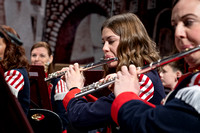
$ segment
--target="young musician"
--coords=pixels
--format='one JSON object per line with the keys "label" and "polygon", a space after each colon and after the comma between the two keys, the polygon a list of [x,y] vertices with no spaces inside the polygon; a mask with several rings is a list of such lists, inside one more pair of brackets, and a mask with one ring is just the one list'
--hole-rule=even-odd
{"label": "young musician", "polygon": [[[138,77],[136,67],[133,65],[128,66],[130,67],[123,66],[117,74],[117,78],[115,84],[114,93],[116,97],[112,105],[111,112],[113,120],[120,126],[121,132],[144,133],[150,132],[157,133],[199,133],[200,129],[200,120],[199,122],[200,114],[200,86],[200,75],[199,71],[200,65],[200,51],[197,51],[184,57],[185,60],[189,66],[189,73],[181,77],[179,83],[175,89],[168,97],[164,105],[154,105],[148,102],[142,100],[138,95],[140,90],[137,77]],[[191,49],[200,45],[200,1],[198,0],[175,0],[174,6],[172,12],[171,23],[175,30],[175,45],[179,51],[183,51],[186,49]]]}
{"label": "young musician", "polygon": [[[134,64],[141,67],[145,65],[158,60],[159,58],[155,43],[149,37],[145,28],[137,16],[131,13],[126,13],[114,16],[113,16],[105,21],[102,27],[102,36],[103,50],[105,59],[116,57],[118,58],[118,61],[112,62],[105,66],[104,70],[106,75],[105,80],[107,80],[116,75],[116,72],[120,69],[122,65],[127,65]],[[113,133],[118,132],[118,128],[114,122],[112,121],[110,111],[112,102],[115,98],[113,92],[108,96],[103,96],[94,102],[88,102],[88,96],[81,98],[74,98],[74,95],[79,92],[84,85],[84,78],[81,73],[79,66],[76,62],[74,65],[70,65],[66,70],[67,71],[65,75],[67,86],[70,90],[64,98],[63,103],[67,111],[67,117],[72,125],[77,129],[86,131],[104,127],[111,127]],[[161,82],[159,77],[157,71],[154,70],[144,74],[139,75],[140,87],[140,97],[146,101],[151,102],[155,104],[160,104],[161,99],[165,97],[164,89]]]}
{"label": "young musician", "polygon": [[4,70],[4,74],[5,80],[10,88],[13,95],[15,95],[22,107],[26,115],[27,115],[29,109],[30,101],[30,86],[28,74],[29,63],[25,55],[25,51],[23,47],[22,48],[22,43],[19,36],[16,31],[12,28],[8,26],[4,25],[1,25],[0,28],[0,67]]}

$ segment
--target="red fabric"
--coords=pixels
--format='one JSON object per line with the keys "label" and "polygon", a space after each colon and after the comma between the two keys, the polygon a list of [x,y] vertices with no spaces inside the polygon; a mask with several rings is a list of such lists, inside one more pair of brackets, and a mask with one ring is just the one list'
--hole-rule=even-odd
{"label": "red fabric", "polygon": [[6,81],[9,85],[13,87],[12,89],[14,89],[18,91],[18,92],[23,89],[24,85],[24,77],[23,76],[19,71],[15,70],[10,70],[6,72],[5,71],[4,76]]}
{"label": "red fabric", "polygon": [[67,133],[67,130],[63,130],[62,133]]}
{"label": "red fabric", "polygon": [[[49,98],[51,101],[51,91],[53,87],[54,86],[50,83],[48,86],[48,92]],[[48,77],[48,73],[45,72],[45,78],[47,78]]]}
{"label": "red fabric", "polygon": [[154,87],[152,82],[150,78],[147,76],[143,74],[140,74],[139,78],[139,82],[141,91],[140,90],[141,93],[139,95],[140,98],[144,100],[148,101],[153,97],[154,91]]}
{"label": "red fabric", "polygon": [[85,98],[86,98],[88,102],[94,102],[99,98],[97,98],[94,96],[90,94],[86,95]]}
{"label": "red fabric", "polygon": [[200,70],[200,66],[196,67],[192,67],[194,68],[189,67],[188,70],[190,72],[196,72]]}
{"label": "red fabric", "polygon": [[49,77],[48,76],[48,73],[45,72],[45,78]]}
{"label": "red fabric", "polygon": [[[75,89],[74,89],[68,92],[65,96],[63,100],[63,104],[65,108],[66,110],[67,108],[67,106],[70,100],[75,97],[75,94],[79,93],[81,90],[77,88]],[[94,102],[99,98],[97,98],[94,96],[90,94],[87,95],[82,97],[84,98],[88,101],[90,102]]]}
{"label": "red fabric", "polygon": [[106,133],[112,133],[111,126],[109,127],[107,127]]}
{"label": "red fabric", "polygon": [[77,88],[78,89],[74,89],[68,92],[65,96],[63,100],[63,104],[66,110],[67,110],[67,106],[70,100],[75,97],[75,94],[80,92],[81,90]]}
{"label": "red fabric", "polygon": [[200,85],[200,74],[198,73],[199,74],[195,74],[194,77],[193,77],[188,85],[189,86]]}
{"label": "red fabric", "polygon": [[119,110],[123,104],[131,100],[140,100],[144,102],[150,106],[155,107],[155,105],[150,103],[146,101],[141,99],[139,96],[132,92],[126,92],[122,93],[116,97],[112,104],[111,109],[111,115],[116,124],[119,125],[118,122],[118,114]]}
{"label": "red fabric", "polygon": [[49,99],[51,99],[51,93],[53,86],[51,83],[48,85],[48,91]]}

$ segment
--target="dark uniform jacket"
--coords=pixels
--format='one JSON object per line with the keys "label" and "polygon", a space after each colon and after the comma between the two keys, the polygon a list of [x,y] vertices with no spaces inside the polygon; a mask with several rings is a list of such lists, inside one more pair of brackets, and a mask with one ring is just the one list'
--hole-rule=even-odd
{"label": "dark uniform jacket", "polygon": [[[63,101],[63,104],[67,110],[67,117],[71,124],[76,128],[85,131],[101,128],[106,127],[104,126],[111,127],[112,129],[112,133],[117,132],[118,132],[118,128],[116,124],[114,122],[111,117],[111,106],[115,97],[113,93],[112,93],[108,96],[103,96],[94,102],[88,102],[88,98],[74,98],[74,94],[80,92],[80,89],[76,88],[67,93]],[[164,89],[157,73],[155,70],[153,70],[146,74],[146,77],[144,83],[152,81],[152,87],[154,87],[154,92],[151,97],[149,101],[153,103],[154,104],[159,104],[161,100],[165,97]]]}
{"label": "dark uniform jacket", "polygon": [[165,102],[164,105],[154,105],[148,102],[142,101],[135,93],[127,92],[120,94],[113,102],[111,110],[111,114],[113,119],[120,127],[121,132],[128,133],[192,133],[199,133],[200,131],[200,86],[199,88],[200,82],[200,73],[195,73],[183,77],[181,82],[177,86],[174,91],[170,93]]}

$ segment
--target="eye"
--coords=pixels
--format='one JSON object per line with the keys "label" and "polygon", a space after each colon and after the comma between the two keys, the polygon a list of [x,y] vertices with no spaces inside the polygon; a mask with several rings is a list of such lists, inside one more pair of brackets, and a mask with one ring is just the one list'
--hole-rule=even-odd
{"label": "eye", "polygon": [[108,40],[109,44],[113,44],[115,41],[114,40],[110,40],[109,42]]}
{"label": "eye", "polygon": [[177,24],[172,24],[171,26],[173,31],[175,31]]}
{"label": "eye", "polygon": [[184,25],[187,27],[193,26],[192,25],[194,21],[190,19],[188,19],[184,21]]}
{"label": "eye", "polygon": [[114,38],[110,38],[107,40],[108,44],[112,45],[116,40]]}
{"label": "eye", "polygon": [[166,70],[162,69],[162,72],[165,73],[166,73]]}
{"label": "eye", "polygon": [[107,44],[111,45],[116,41],[112,40],[109,40],[101,43],[104,45],[106,44],[104,43],[109,43]]}
{"label": "eye", "polygon": [[30,55],[33,57],[34,57],[38,56],[35,54]]}
{"label": "eye", "polygon": [[39,55],[44,58],[46,56],[43,54]]}

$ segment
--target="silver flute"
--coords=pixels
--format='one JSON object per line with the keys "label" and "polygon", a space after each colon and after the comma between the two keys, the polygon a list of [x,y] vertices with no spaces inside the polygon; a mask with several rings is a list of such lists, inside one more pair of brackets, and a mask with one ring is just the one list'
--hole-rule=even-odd
{"label": "silver flute", "polygon": [[[84,67],[81,68],[81,71],[84,71],[94,68],[101,66],[105,64],[107,64],[114,61],[117,61],[119,59],[116,57],[114,58],[102,59],[98,62],[89,64],[84,66]],[[55,78],[57,78],[63,76],[66,72],[67,71],[64,71],[60,72],[56,72],[49,74],[47,78],[43,79],[46,81],[49,81]]]}
{"label": "silver flute", "polygon": [[[196,47],[191,49],[187,49],[181,52],[159,60],[143,67],[137,67],[137,74],[140,74],[145,73],[156,68],[171,62],[173,62],[181,59],[187,55],[197,51],[200,50],[200,45]],[[112,78],[107,81],[101,82],[95,82],[87,86],[83,87],[79,93],[75,94],[75,98],[78,98],[92,93],[96,91],[106,87],[115,82],[116,77]]]}

